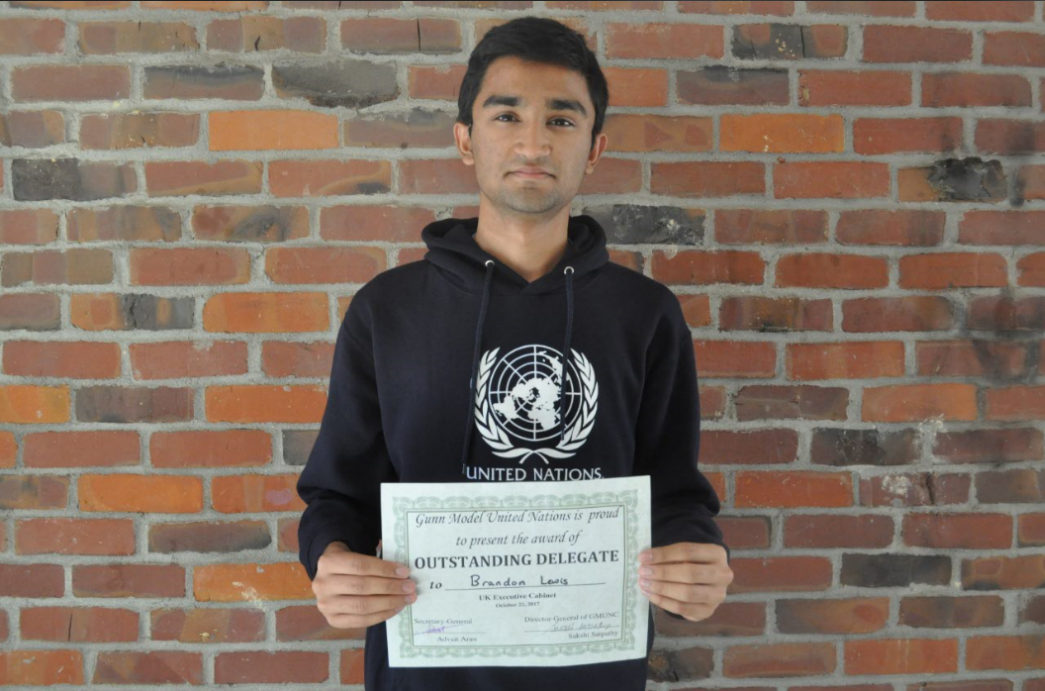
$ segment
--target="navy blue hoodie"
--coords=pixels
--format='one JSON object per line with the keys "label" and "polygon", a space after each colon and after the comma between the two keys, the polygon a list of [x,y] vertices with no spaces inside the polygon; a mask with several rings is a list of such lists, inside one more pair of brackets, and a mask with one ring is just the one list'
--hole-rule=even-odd
{"label": "navy blue hoodie", "polygon": [[[720,510],[718,495],[697,466],[700,427],[696,364],[690,331],[676,295],[662,283],[609,261],[604,229],[589,215],[569,217],[567,251],[553,270],[530,283],[474,242],[478,219],[444,219],[427,224],[421,235],[429,250],[423,260],[385,270],[361,287],[352,298],[336,339],[327,403],[318,436],[296,487],[306,506],[299,524],[300,561],[314,580],[319,558],[331,541],[343,541],[351,551],[374,556],[381,536],[380,484],[384,482],[555,481],[650,475],[652,547],[683,541],[714,543],[728,549],[713,518]],[[367,691],[559,691],[643,691],[647,676],[647,658],[558,667],[505,666],[389,668],[385,622],[381,622],[366,629],[365,684]],[[648,655],[655,634],[652,610],[648,621]]]}

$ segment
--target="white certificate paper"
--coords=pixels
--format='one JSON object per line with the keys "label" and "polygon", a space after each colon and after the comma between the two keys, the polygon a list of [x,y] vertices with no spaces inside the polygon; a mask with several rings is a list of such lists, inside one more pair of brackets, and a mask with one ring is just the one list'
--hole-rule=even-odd
{"label": "white certificate paper", "polygon": [[568,481],[428,483],[382,483],[382,558],[410,566],[419,599],[386,621],[389,667],[482,666],[566,666],[647,657],[649,601],[638,586],[638,552],[651,546],[649,476]]}

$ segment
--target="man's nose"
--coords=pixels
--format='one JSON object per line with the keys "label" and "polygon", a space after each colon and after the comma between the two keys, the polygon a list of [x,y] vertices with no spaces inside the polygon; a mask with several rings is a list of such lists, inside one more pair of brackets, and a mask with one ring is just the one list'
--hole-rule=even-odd
{"label": "man's nose", "polygon": [[543,122],[524,124],[521,130],[519,140],[516,145],[516,150],[520,157],[528,161],[538,161],[545,157],[550,151],[550,140]]}

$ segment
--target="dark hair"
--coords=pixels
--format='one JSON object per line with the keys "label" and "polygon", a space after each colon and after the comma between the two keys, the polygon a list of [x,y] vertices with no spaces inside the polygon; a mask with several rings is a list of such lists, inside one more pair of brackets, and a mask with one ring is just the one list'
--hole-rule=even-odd
{"label": "dark hair", "polygon": [[524,16],[494,27],[486,33],[471,53],[459,92],[457,121],[467,125],[470,133],[473,122],[472,109],[488,67],[498,57],[513,56],[535,62],[557,65],[579,72],[584,76],[595,112],[591,146],[602,129],[609,97],[607,82],[599,66],[596,56],[589,48],[583,35],[558,21],[544,17]]}

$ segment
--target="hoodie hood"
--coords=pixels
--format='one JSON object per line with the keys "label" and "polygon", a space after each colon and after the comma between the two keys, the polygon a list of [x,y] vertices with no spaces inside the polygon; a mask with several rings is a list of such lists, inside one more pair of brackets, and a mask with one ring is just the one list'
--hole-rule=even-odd
{"label": "hoodie hood", "polygon": [[[496,309],[496,295],[501,294],[535,295],[550,293],[563,293],[567,308],[567,319],[563,326],[564,340],[561,359],[559,402],[565,401],[565,383],[571,357],[570,347],[574,317],[573,289],[595,279],[599,268],[609,261],[604,229],[590,215],[569,216],[567,228],[567,248],[557,265],[547,274],[530,282],[480,247],[474,239],[479,217],[465,219],[449,218],[430,223],[422,230],[422,237],[429,249],[423,258],[441,269],[448,279],[463,289],[482,295],[476,326],[470,381],[469,408],[465,417],[466,433],[461,455],[462,473],[466,475],[471,460],[468,456],[476,412],[481,412],[482,401],[476,399],[476,377],[482,345],[483,328],[488,308]],[[565,410],[559,410],[559,434],[562,441],[566,431]]]}
{"label": "hoodie hood", "polygon": [[487,261],[494,261],[495,268],[489,293],[536,294],[566,292],[566,266],[572,267],[573,286],[578,287],[594,277],[597,270],[609,261],[605,232],[595,219],[587,215],[569,217],[567,231],[568,246],[559,263],[547,274],[529,283],[521,276],[498,259],[481,248],[474,239],[479,219],[475,217],[466,219],[450,218],[432,222],[423,229],[421,236],[429,249],[423,258],[439,267],[448,278],[460,287],[474,293],[483,293]]}

